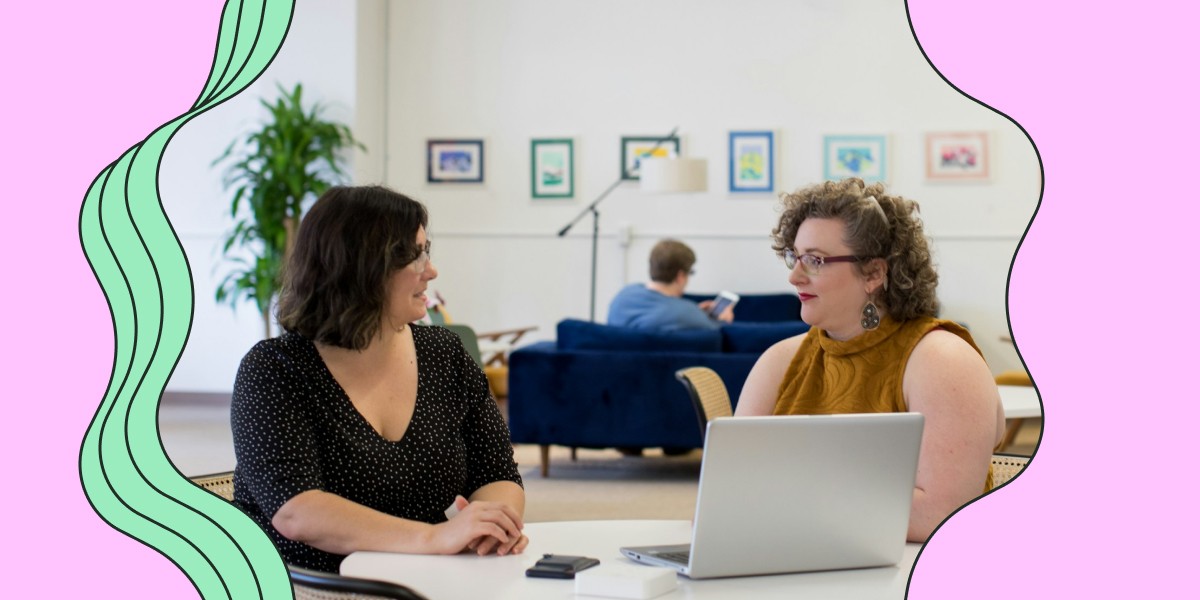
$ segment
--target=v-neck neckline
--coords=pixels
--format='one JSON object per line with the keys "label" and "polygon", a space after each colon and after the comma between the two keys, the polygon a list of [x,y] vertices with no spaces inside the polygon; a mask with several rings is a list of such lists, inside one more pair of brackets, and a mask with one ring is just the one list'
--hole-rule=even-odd
{"label": "v-neck neckline", "polygon": [[415,357],[418,355],[416,333],[414,329],[413,334],[414,354],[417,365],[417,385],[412,414],[406,427],[400,438],[394,440],[386,437],[375,428],[370,422],[358,409],[345,390],[332,373],[314,342],[302,337],[307,342],[311,352],[311,356],[319,366],[328,384],[332,385],[342,403],[342,409],[350,412],[361,426],[371,433],[378,440],[388,444],[399,445],[409,438],[414,426],[417,421],[418,410],[421,404],[421,388],[420,359]]}

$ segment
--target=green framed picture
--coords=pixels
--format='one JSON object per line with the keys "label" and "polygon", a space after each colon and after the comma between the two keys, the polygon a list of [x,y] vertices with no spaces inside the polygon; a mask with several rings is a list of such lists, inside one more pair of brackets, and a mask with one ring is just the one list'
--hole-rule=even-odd
{"label": "green framed picture", "polygon": [[573,140],[565,138],[555,139],[533,139],[531,143],[531,196],[536,199],[563,198],[572,198],[574,194],[573,167]]}
{"label": "green framed picture", "polygon": [[640,181],[640,162],[642,158],[652,157],[657,158],[677,158],[680,154],[680,139],[674,136],[663,138],[658,138],[647,136],[622,136],[621,141],[621,179],[627,181]]}

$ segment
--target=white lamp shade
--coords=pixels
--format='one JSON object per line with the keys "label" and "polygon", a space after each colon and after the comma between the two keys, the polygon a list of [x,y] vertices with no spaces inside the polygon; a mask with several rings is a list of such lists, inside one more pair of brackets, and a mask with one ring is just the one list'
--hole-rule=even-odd
{"label": "white lamp shade", "polygon": [[640,162],[640,182],[642,191],[656,193],[689,192],[702,192],[707,190],[707,163],[705,159],[693,158],[657,158],[643,158]]}

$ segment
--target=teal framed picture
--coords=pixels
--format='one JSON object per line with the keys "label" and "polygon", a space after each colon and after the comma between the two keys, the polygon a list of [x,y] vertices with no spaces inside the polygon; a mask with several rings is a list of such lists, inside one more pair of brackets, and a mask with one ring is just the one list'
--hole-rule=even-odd
{"label": "teal framed picture", "polygon": [[532,139],[531,144],[531,194],[534,199],[568,198],[574,197],[573,140],[566,138],[556,139]]}
{"label": "teal framed picture", "polygon": [[840,180],[850,177],[858,177],[867,182],[880,182],[886,180],[887,146],[887,137],[882,135],[826,135],[824,139],[824,176],[826,180]]}
{"label": "teal framed picture", "polygon": [[774,136],[772,131],[734,131],[729,133],[729,192],[746,192],[769,193],[774,191]]}

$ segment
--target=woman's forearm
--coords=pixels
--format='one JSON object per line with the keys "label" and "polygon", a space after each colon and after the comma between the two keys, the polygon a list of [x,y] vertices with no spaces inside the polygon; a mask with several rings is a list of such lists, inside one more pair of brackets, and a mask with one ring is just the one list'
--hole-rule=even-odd
{"label": "woman's forearm", "polygon": [[[506,550],[517,552],[523,549],[521,529],[524,504],[523,490],[514,482],[499,482],[482,487],[473,495],[471,504],[450,520],[436,525],[391,516],[330,493],[312,489],[293,497],[278,510],[271,523],[285,537],[331,553],[344,554],[362,550],[422,554],[454,554],[470,548],[473,542],[482,538],[493,538]],[[489,545],[488,552],[496,546]]]}
{"label": "woman's forearm", "polygon": [[941,519],[932,520],[929,498],[921,488],[914,488],[907,537],[907,541],[922,543],[926,541]]}
{"label": "woman's forearm", "polygon": [[525,496],[523,488],[515,482],[509,481],[497,481],[478,488],[468,500],[472,502],[483,500],[497,502],[505,504],[512,508],[517,514],[523,516],[525,505]]}
{"label": "woman's forearm", "polygon": [[318,490],[309,490],[292,498],[279,509],[272,519],[272,525],[285,537],[334,554],[346,554],[360,550],[369,550],[408,553],[429,553],[434,551],[431,542],[434,525],[391,516],[333,494]]}
{"label": "woman's forearm", "polygon": [[951,497],[944,494],[940,498],[917,486],[914,491],[907,538],[909,542],[925,542],[933,532],[949,515],[979,494],[961,494]]}

